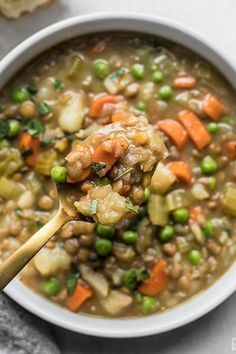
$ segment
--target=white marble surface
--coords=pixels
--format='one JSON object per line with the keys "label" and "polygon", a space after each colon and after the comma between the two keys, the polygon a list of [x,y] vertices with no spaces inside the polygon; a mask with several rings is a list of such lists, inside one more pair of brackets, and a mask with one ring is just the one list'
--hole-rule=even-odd
{"label": "white marble surface", "polygon": [[[236,0],[122,0],[117,1],[113,0],[62,0],[56,2],[47,9],[42,9],[29,16],[27,15],[16,21],[10,21],[0,18],[0,59],[10,50],[24,39],[38,30],[59,20],[80,14],[95,12],[114,11],[126,12],[131,11],[154,14],[178,21],[198,31],[207,37],[224,51],[226,55],[236,62]],[[64,354],[121,354],[152,354],[156,353],[167,354],[198,354],[202,353],[227,354],[233,354],[232,345],[232,338],[236,336],[236,293],[232,297],[211,313],[194,323],[177,330],[157,336],[132,340],[122,340],[100,339],[75,334],[52,326],[56,338]]]}

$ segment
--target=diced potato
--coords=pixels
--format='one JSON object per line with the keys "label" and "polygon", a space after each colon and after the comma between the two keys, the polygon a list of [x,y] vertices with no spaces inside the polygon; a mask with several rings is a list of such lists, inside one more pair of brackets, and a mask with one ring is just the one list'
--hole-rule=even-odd
{"label": "diced potato", "polygon": [[24,192],[23,192],[18,199],[17,204],[19,208],[24,209],[31,208],[33,205],[35,201],[35,198],[32,192],[33,191],[28,190]]}
{"label": "diced potato", "polygon": [[44,276],[48,276],[55,275],[60,271],[64,271],[69,269],[70,268],[71,258],[65,250],[59,247],[54,247],[56,248],[50,249],[45,247],[35,256],[34,261],[35,266],[38,271]]}
{"label": "diced potato", "polygon": [[69,96],[70,93],[70,99],[66,101],[66,102],[60,111],[59,116],[59,124],[61,128],[65,131],[69,133],[73,133],[79,131],[79,130],[82,126],[84,118],[85,113],[84,112],[84,108],[83,97],[81,93],[80,93],[67,92],[64,94]]}
{"label": "diced potato", "polygon": [[7,177],[1,177],[0,180],[0,196],[7,200],[14,199],[18,198],[21,194],[23,191],[23,187],[19,184],[6,178]]}
{"label": "diced potato", "polygon": [[91,287],[96,293],[99,297],[104,298],[108,295],[109,287],[108,281],[105,278],[103,274],[98,272],[94,272],[89,266],[82,264],[79,267],[82,277]]}
{"label": "diced potato", "polygon": [[113,290],[112,290],[109,295],[109,296],[104,299],[101,300],[100,303],[106,312],[111,315],[114,316],[118,315],[124,312],[132,303],[132,297],[125,294],[119,291]]}
{"label": "diced potato", "polygon": [[192,188],[191,191],[192,196],[197,200],[202,200],[207,199],[211,196],[210,195],[203,184],[199,183],[195,183]]}
{"label": "diced potato", "polygon": [[168,214],[166,206],[165,200],[162,196],[158,195],[153,195],[153,193],[150,197],[148,204],[148,213],[151,221],[153,225],[163,226],[167,224],[168,222]]}
{"label": "diced potato", "polygon": [[164,194],[171,186],[176,180],[176,178],[169,168],[166,167],[163,163],[159,162],[153,175],[151,181],[150,187],[153,193]]}

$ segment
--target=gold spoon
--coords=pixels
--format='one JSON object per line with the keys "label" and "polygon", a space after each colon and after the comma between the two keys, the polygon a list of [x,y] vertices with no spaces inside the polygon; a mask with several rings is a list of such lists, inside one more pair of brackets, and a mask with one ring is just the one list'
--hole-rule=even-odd
{"label": "gold spoon", "polygon": [[70,190],[65,187],[57,187],[59,199],[59,208],[55,216],[46,224],[41,228],[27,241],[1,264],[0,265],[0,290],[2,290],[21,270],[36,254],[52,237],[61,227],[71,220],[77,219],[78,215],[75,210],[72,203],[69,202],[70,197],[73,195],[71,188]]}

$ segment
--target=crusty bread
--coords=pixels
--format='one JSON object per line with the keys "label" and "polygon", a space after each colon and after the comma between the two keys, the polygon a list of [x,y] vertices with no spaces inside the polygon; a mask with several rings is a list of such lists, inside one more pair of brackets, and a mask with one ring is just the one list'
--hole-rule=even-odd
{"label": "crusty bread", "polygon": [[53,0],[0,0],[0,13],[9,18],[15,19],[19,17],[22,13],[34,11],[36,8],[47,4],[51,2]]}

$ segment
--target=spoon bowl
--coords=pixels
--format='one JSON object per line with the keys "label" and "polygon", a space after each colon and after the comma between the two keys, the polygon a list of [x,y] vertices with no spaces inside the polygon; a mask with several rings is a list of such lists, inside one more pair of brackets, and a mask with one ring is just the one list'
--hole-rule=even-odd
{"label": "spoon bowl", "polygon": [[70,201],[73,200],[73,188],[69,188],[65,185],[58,185],[57,189],[58,193],[59,203],[59,207],[57,212],[55,216],[46,224],[41,228],[33,235],[17,250],[0,265],[0,290],[2,290],[22,269],[36,254],[53,236],[59,229],[69,221],[73,220],[78,218],[78,214]]}

